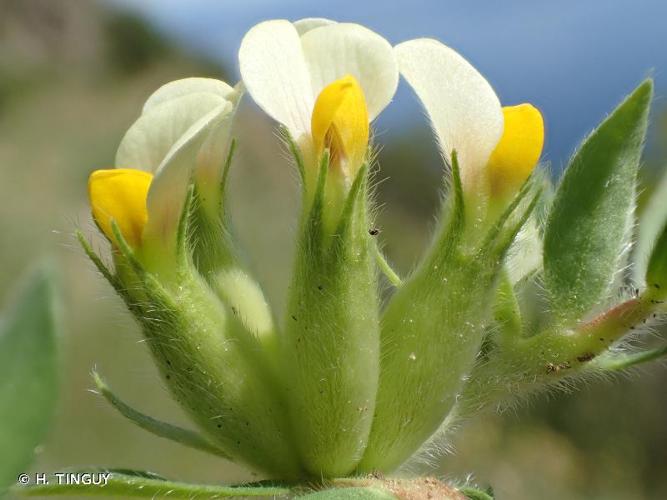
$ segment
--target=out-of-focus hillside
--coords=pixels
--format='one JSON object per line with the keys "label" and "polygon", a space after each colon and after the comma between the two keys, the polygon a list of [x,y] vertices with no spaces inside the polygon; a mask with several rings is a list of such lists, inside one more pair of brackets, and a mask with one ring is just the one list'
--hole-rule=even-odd
{"label": "out-of-focus hillside", "polygon": [[[97,366],[122,396],[149,413],[174,422],[185,422],[184,416],[167,397],[135,326],[114,294],[88,263],[73,236],[74,227],[80,227],[103,248],[90,219],[86,201],[86,181],[91,170],[113,166],[116,145],[127,127],[135,120],[147,95],[164,83],[185,76],[225,77],[221,68],[178,50],[138,18],[103,10],[96,3],[71,0],[53,2],[48,0],[2,1],[0,5],[0,228],[0,301],[9,297],[9,287],[36,258],[53,255],[60,271],[65,325],[62,343],[63,390],[57,418],[49,440],[40,452],[34,470],[59,470],[67,466],[98,465],[156,470],[173,478],[216,481],[236,481],[249,478],[248,474],[236,467],[154,437],[128,423],[91,392],[90,368]],[[283,158],[268,125],[244,114],[239,121],[248,136],[268,138],[241,146],[239,156],[246,160],[234,166],[231,197],[240,204],[239,232],[264,248],[289,234],[289,228],[265,219],[265,213],[277,214],[288,225],[287,212],[296,208],[296,198],[288,193],[295,187],[288,169],[274,163],[274,157]],[[278,276],[284,277],[289,263],[288,244],[285,250]],[[244,192],[264,193],[260,196],[244,196]]]}
{"label": "out-of-focus hillside", "polygon": [[[8,286],[37,258],[51,254],[59,265],[63,292],[65,330],[62,341],[63,391],[57,419],[50,438],[41,451],[34,470],[46,471],[90,464],[153,470],[171,478],[198,481],[240,481],[251,477],[235,466],[153,437],[125,421],[89,390],[91,386],[89,371],[95,365],[122,397],[149,414],[178,423],[187,421],[165,392],[133,322],[111,290],[95,272],[73,239],[73,229],[80,226],[102,249],[104,245],[91,223],[86,202],[86,181],[90,170],[112,166],[117,142],[137,115],[145,98],[163,83],[186,76],[225,77],[222,68],[181,50],[136,17],[106,10],[96,3],[82,0],[0,0],[0,292],[0,301],[8,296]],[[474,470],[480,482],[495,485],[499,499],[667,499],[667,428],[667,400],[664,396],[665,371],[652,367],[643,378],[630,378],[617,384],[598,384],[572,396],[558,395],[502,416],[487,416],[470,424],[455,444],[459,454],[447,458],[439,471],[459,480]],[[277,308],[282,305],[291,259],[291,242],[298,203],[295,177],[270,121],[255,111],[256,107],[245,100],[238,118],[239,151],[232,172],[230,195],[236,230],[249,250],[247,255]],[[378,227],[390,257],[404,273],[408,271],[427,239],[439,197],[441,178],[436,148],[425,125],[400,140],[385,145],[380,152]]]}

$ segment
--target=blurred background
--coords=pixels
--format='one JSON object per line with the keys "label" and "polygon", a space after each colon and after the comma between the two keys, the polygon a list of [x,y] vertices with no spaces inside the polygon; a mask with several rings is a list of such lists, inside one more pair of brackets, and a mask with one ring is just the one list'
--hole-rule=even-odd
{"label": "blurred background", "polygon": [[[226,482],[253,479],[242,469],[154,437],[131,425],[91,392],[90,370],[95,365],[121,397],[148,414],[180,424],[187,420],[169,398],[140,339],[138,329],[108,285],[95,272],[72,237],[75,226],[95,237],[86,202],[86,180],[91,170],[112,166],[116,145],[149,94],[164,82],[187,76],[209,76],[235,83],[239,77],[235,55],[244,32],[258,21],[271,18],[329,17],[362,23],[384,35],[392,43],[422,36],[436,37],[460,51],[491,81],[505,105],[529,101],[542,108],[549,132],[544,156],[556,178],[578,142],[645,76],[655,76],[657,90],[643,176],[643,200],[650,194],[666,163],[667,32],[664,28],[667,2],[643,0],[461,2],[452,0],[368,1],[245,0],[238,2],[203,0],[0,0],[0,302],[8,300],[12,285],[36,258],[52,255],[61,268],[65,326],[62,341],[63,388],[58,417],[33,469],[52,472],[67,466],[97,465],[146,469],[180,480]],[[471,475],[477,483],[493,486],[499,499],[667,499],[667,369],[655,365],[611,383],[592,384],[573,394],[555,394],[501,415],[484,415],[469,423],[453,444],[456,452],[444,458],[435,473],[460,481]],[[298,201],[296,179],[275,136],[274,125],[246,98],[238,120],[239,153],[233,169],[230,193],[236,229],[275,307],[282,307],[289,270]],[[441,166],[427,123],[405,83],[376,126],[377,141],[381,144],[379,198],[382,207],[378,223],[388,256],[403,273],[409,271],[428,239],[438,202]]]}

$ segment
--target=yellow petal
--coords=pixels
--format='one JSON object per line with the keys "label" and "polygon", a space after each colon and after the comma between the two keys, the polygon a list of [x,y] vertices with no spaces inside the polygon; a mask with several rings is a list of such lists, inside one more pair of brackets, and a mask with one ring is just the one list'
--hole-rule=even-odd
{"label": "yellow petal", "polygon": [[521,105],[503,107],[504,123],[504,131],[500,140],[490,158],[487,169],[492,192],[496,196],[517,190],[529,176],[538,162],[541,155],[544,141],[544,125],[542,116],[539,110],[530,104],[519,104]]}
{"label": "yellow petal", "polygon": [[364,161],[368,145],[369,135],[369,122],[367,106],[363,91],[356,79],[349,74],[325,87],[318,96],[314,106],[311,123],[311,131],[316,153],[318,158],[327,147],[330,152],[332,165],[336,164],[341,165],[347,175],[353,176]]}
{"label": "yellow petal", "polygon": [[123,236],[131,247],[137,248],[141,245],[142,232],[148,218],[146,204],[147,195],[153,177],[150,173],[133,169],[110,169],[108,170],[96,170],[90,175],[88,185],[89,198],[93,217],[101,229],[108,238],[115,242],[111,226],[112,219],[116,222]]}

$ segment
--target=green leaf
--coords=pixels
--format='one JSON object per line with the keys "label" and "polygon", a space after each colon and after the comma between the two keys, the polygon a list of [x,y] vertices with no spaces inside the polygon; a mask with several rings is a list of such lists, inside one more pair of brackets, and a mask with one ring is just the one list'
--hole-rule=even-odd
{"label": "green leaf", "polygon": [[320,491],[302,496],[297,498],[311,500],[396,500],[396,496],[388,492],[376,488],[358,487],[350,487],[348,488],[339,488]]}
{"label": "green leaf", "polygon": [[44,438],[53,414],[57,397],[56,320],[51,272],[44,267],[33,275],[22,289],[14,305],[3,317],[0,327],[0,494],[16,482],[18,474],[26,471],[32,460],[35,447],[41,443]]}
{"label": "green leaf", "polygon": [[655,243],[659,237],[667,221],[667,189],[667,171],[658,184],[645,207],[639,219],[637,240],[633,249],[633,278],[637,286],[643,285],[650,255]]}
{"label": "green leaf", "polygon": [[646,284],[651,287],[655,288],[658,294],[664,294],[667,290],[667,225],[665,225],[654,246],[648,262],[646,277]]}
{"label": "green leaf", "polygon": [[663,346],[658,348],[638,352],[621,354],[610,354],[601,357],[595,361],[594,366],[607,371],[618,371],[649,362],[660,359],[667,356],[667,346]]}
{"label": "green leaf", "polygon": [[124,416],[143,429],[148,431],[159,437],[165,438],[193,448],[225,458],[230,458],[225,452],[217,448],[201,435],[196,432],[157,420],[138,411],[126,404],[115,395],[95,370],[92,372],[93,377],[97,388],[103,397]]}
{"label": "green leaf", "polygon": [[494,491],[490,489],[486,491],[480,490],[476,488],[470,487],[463,487],[458,490],[470,500],[494,500],[493,492]]}
{"label": "green leaf", "polygon": [[[59,484],[54,476],[49,479],[49,484],[13,488],[13,492],[26,496],[44,496],[79,495],[88,497],[95,496],[113,496],[119,498],[166,498],[173,499],[218,498],[264,497],[274,498],[286,495],[290,492],[289,488],[269,485],[261,486],[225,486],[192,484],[159,479],[149,473],[105,471],[110,474],[106,484]],[[105,473],[104,469],[93,469],[87,472],[95,474]]]}
{"label": "green leaf", "polygon": [[562,323],[578,320],[594,306],[600,303],[608,293],[622,256],[629,243],[635,199],[636,176],[646,130],[653,85],[651,80],[646,80],[586,139],[572,159],[557,190],[545,231],[544,252],[545,285],[550,294],[555,319]]}

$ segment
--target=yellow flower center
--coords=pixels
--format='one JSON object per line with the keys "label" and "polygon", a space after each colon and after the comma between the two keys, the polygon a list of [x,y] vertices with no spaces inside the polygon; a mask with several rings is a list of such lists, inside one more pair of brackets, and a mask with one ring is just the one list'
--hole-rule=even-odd
{"label": "yellow flower center", "polygon": [[148,191],[153,178],[152,174],[143,171],[132,169],[110,169],[108,170],[96,170],[90,175],[88,185],[89,198],[93,217],[96,222],[103,232],[113,243],[118,244],[112,230],[112,220],[116,222],[121,233],[132,248],[140,248],[143,230],[148,218],[146,203]]}
{"label": "yellow flower center", "polygon": [[356,79],[349,74],[330,84],[323,89],[317,98],[314,106],[311,123],[311,131],[316,154],[319,159],[325,148],[329,150],[332,165],[339,165],[347,176],[353,177],[356,172],[365,160],[369,138],[369,122],[367,106],[363,91]]}
{"label": "yellow flower center", "polygon": [[516,191],[530,175],[537,164],[541,155],[544,141],[544,125],[542,116],[539,110],[530,104],[519,104],[521,105],[503,107],[504,123],[504,131],[500,140],[490,158],[487,169],[492,194],[498,196]]}

